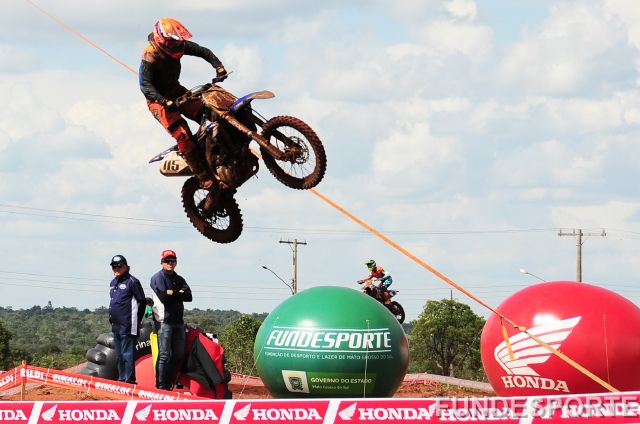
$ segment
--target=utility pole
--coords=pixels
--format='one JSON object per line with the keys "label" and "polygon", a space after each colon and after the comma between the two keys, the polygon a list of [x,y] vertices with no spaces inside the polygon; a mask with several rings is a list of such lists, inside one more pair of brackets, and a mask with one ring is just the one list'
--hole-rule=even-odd
{"label": "utility pole", "polygon": [[297,249],[298,245],[307,245],[307,242],[301,242],[296,239],[292,240],[294,241],[288,240],[280,240],[279,243],[281,243],[293,245],[293,269],[292,286],[293,294],[297,293],[298,286],[297,281]]}
{"label": "utility pole", "polygon": [[606,232],[604,228],[600,233],[584,233],[582,229],[573,229],[572,232],[563,232],[561,229],[558,234],[560,236],[572,236],[577,237],[577,267],[576,280],[580,283],[582,280],[582,254],[583,236],[599,236],[606,237]]}

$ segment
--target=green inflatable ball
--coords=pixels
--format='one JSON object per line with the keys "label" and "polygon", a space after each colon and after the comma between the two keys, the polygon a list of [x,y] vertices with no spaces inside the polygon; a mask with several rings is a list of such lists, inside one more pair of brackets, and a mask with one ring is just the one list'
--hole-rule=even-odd
{"label": "green inflatable ball", "polygon": [[300,292],[283,302],[268,315],[257,333],[254,350],[258,373],[270,393],[277,398],[376,397],[392,397],[402,382],[408,367],[408,341],[402,327],[388,310],[374,299],[356,290],[338,287],[317,287]]}

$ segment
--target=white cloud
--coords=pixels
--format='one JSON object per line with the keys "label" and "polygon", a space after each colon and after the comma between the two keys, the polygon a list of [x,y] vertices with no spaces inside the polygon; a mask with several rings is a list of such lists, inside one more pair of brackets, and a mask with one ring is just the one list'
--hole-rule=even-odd
{"label": "white cloud", "polygon": [[4,44],[0,44],[0,74],[9,73],[21,73],[35,65],[35,66],[42,65],[41,61],[31,53],[22,49],[19,49],[13,46]]}
{"label": "white cloud", "polygon": [[[9,78],[5,78],[0,85],[0,89],[5,95],[5,104],[0,122],[0,129],[7,134],[9,138],[15,142],[22,139],[28,139],[39,133],[63,128],[63,122],[61,116],[46,103],[42,101],[41,97],[36,92],[37,89],[31,84],[26,82],[12,83]],[[32,111],[38,111],[38,114],[33,114]]]}
{"label": "white cloud", "polygon": [[604,9],[607,14],[611,14],[623,22],[626,26],[628,33],[628,41],[638,49],[640,49],[640,9],[636,3],[623,0],[604,0]]}
{"label": "white cloud", "polygon": [[436,51],[443,56],[447,56],[455,54],[461,54],[474,61],[483,60],[491,52],[492,32],[490,28],[485,26],[459,23],[451,21],[436,21],[426,27],[422,34],[425,46]]}
{"label": "white cloud", "polygon": [[587,148],[583,146],[577,146],[557,140],[550,140],[516,150],[499,158],[494,165],[492,171],[494,183],[502,186],[524,189],[523,196],[530,199],[543,194],[552,196],[557,189],[565,189],[570,188],[574,190],[572,197],[578,196],[579,187],[588,185],[588,183],[599,179],[603,170],[602,165],[603,158],[597,148]]}
{"label": "white cloud", "polygon": [[576,206],[559,206],[551,208],[551,214],[554,224],[558,227],[609,228],[628,228],[630,223],[630,218],[640,210],[640,203],[636,202],[606,201],[600,204],[595,204]]}
{"label": "white cloud", "polygon": [[539,30],[524,33],[522,40],[511,47],[499,69],[500,76],[505,82],[521,86],[520,90],[543,94],[562,95],[575,94],[584,89],[596,90],[603,89],[610,89],[610,85],[620,84],[616,81],[607,81],[607,74],[628,74],[634,65],[634,58],[627,46],[626,33],[617,20],[603,18],[603,9],[580,2],[569,2],[552,5],[550,14]]}
{"label": "white cloud", "polygon": [[578,132],[585,133],[596,132],[619,128],[624,122],[625,111],[617,98],[597,100],[583,99],[549,99],[545,102],[549,123],[559,130],[565,132]]}
{"label": "white cloud", "polygon": [[377,179],[383,181],[385,186],[396,187],[400,190],[414,189],[418,186],[425,188],[432,187],[444,178],[446,171],[454,167],[459,160],[459,153],[456,141],[452,139],[434,137],[431,133],[429,125],[425,123],[407,123],[392,130],[389,136],[385,137],[382,141],[376,144],[373,150],[371,167]]}
{"label": "white cloud", "polygon": [[462,18],[466,18],[470,20],[475,20],[477,13],[477,7],[475,1],[471,0],[452,0],[446,3],[445,7],[453,16]]}

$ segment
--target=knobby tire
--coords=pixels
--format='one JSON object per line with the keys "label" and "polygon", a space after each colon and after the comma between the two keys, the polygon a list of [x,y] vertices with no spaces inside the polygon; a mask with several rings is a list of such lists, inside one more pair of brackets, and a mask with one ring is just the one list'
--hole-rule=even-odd
{"label": "knobby tire", "polygon": [[[277,160],[262,147],[260,149],[263,160],[272,175],[285,186],[295,189],[308,189],[317,186],[323,178],[326,171],[327,161],[325,150],[318,136],[305,122],[297,118],[289,116],[277,116],[267,121],[262,127],[262,135],[274,146],[282,151],[286,149],[285,143],[275,137],[276,131],[287,134],[282,129],[290,128],[298,132],[302,137],[294,136],[289,138],[297,143],[296,147],[302,147],[303,157],[299,157],[296,163],[283,160]],[[312,159],[311,154],[316,163],[308,163]]]}

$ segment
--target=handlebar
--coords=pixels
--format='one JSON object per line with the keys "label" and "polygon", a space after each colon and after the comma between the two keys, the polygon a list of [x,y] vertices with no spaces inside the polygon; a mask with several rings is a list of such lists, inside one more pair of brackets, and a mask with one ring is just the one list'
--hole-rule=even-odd
{"label": "handlebar", "polygon": [[189,90],[175,100],[176,106],[181,106],[189,100],[198,95],[208,90],[214,84],[210,83],[205,84],[197,86]]}
{"label": "handlebar", "polygon": [[211,83],[196,86],[177,98],[175,102],[177,106],[181,106],[183,104],[187,101],[200,94],[208,90],[213,86],[218,83],[223,81],[234,71],[231,71],[226,74],[221,76],[217,76],[212,79]]}

